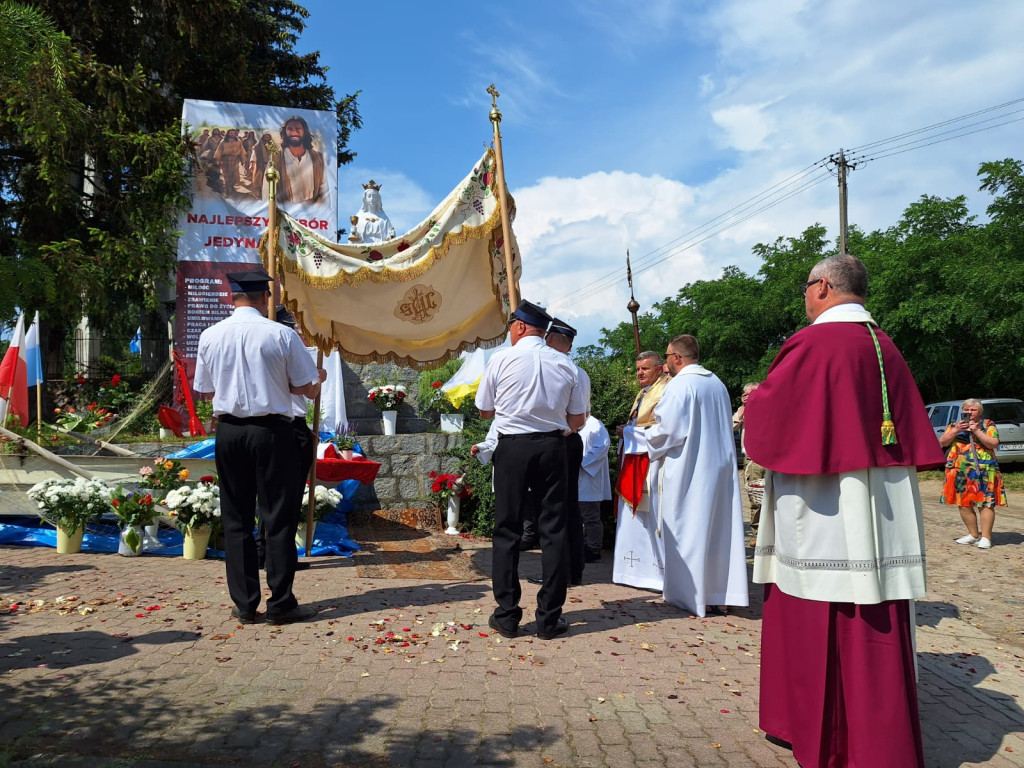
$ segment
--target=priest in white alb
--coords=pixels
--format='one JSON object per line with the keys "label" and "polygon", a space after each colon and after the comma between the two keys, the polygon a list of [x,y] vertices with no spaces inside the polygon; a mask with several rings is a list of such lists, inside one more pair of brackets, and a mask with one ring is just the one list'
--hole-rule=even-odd
{"label": "priest in white alb", "polygon": [[652,491],[652,505],[658,512],[658,530],[664,542],[664,600],[703,618],[707,611],[720,614],[729,606],[748,606],[748,589],[741,500],[732,427],[732,408],[725,385],[713,374],[699,364],[699,345],[693,336],[681,335],[670,341],[664,360],[671,377],[655,410],[656,423],[645,431],[652,476],[658,478]]}
{"label": "priest in white alb", "polygon": [[670,378],[664,371],[661,357],[655,351],[644,351],[636,357],[636,375],[641,388],[634,399],[628,423],[616,429],[621,441],[621,458],[616,488],[618,502],[612,578],[614,583],[661,591],[663,586],[664,561],[663,542],[657,533],[657,517],[650,503],[650,483],[649,462],[644,428],[655,424],[654,411]]}

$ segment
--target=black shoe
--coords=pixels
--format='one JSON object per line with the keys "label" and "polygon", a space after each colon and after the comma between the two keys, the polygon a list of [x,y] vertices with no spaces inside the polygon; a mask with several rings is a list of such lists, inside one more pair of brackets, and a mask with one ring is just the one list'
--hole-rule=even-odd
{"label": "black shoe", "polygon": [[510,630],[503,627],[498,623],[493,613],[488,619],[488,626],[497,632],[501,636],[512,640],[518,636],[518,628],[512,629]]}
{"label": "black shoe", "polygon": [[305,621],[312,618],[318,614],[317,609],[311,606],[297,606],[293,609],[280,613],[271,613],[269,610],[266,615],[266,624],[279,625]]}
{"label": "black shoe", "polygon": [[231,617],[235,619],[241,624],[248,625],[255,624],[257,620],[257,612],[242,611],[235,607],[231,609]]}
{"label": "black shoe", "polygon": [[531,577],[527,577],[527,582],[531,584],[538,585],[543,585],[543,579],[539,578]]}
{"label": "black shoe", "polygon": [[520,542],[519,549],[521,551],[533,550],[539,548],[539,543],[537,539],[532,537],[523,537]]}
{"label": "black shoe", "polygon": [[766,733],[765,737],[768,742],[772,744],[783,748],[792,751],[793,747],[791,743],[780,738]]}
{"label": "black shoe", "polygon": [[596,551],[587,550],[585,554],[585,562],[588,563],[599,562],[601,559],[601,554],[600,550]]}
{"label": "black shoe", "polygon": [[298,561],[295,567],[295,571],[303,571],[307,570],[311,568],[311,563],[308,561]]}
{"label": "black shoe", "polygon": [[550,632],[545,632],[538,630],[537,635],[538,638],[544,640],[550,640],[568,632],[568,622],[563,618],[559,618],[556,623],[555,627]]}

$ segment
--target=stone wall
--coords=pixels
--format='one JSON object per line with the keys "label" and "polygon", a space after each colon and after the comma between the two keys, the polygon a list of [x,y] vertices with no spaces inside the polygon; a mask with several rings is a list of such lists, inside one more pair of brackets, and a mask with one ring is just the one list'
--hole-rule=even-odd
{"label": "stone wall", "polygon": [[424,433],[432,427],[431,422],[419,415],[417,408],[417,400],[419,372],[413,369],[392,364],[377,364],[353,365],[343,362],[342,367],[346,408],[349,423],[359,435],[383,435],[381,412],[368,401],[369,390],[377,382],[384,381],[389,384],[401,384],[407,389],[407,399],[398,411],[397,433]]}
{"label": "stone wall", "polygon": [[[361,522],[374,512],[399,513],[431,510],[429,472],[454,472],[457,466],[457,460],[440,454],[459,445],[463,435],[427,431],[438,428],[434,422],[420,416],[416,409],[419,371],[392,364],[351,365],[343,362],[342,367],[348,421],[357,433],[357,439],[366,457],[382,465],[373,486],[362,485],[351,501],[355,506],[354,522]],[[381,412],[368,401],[369,389],[380,380],[405,386],[409,395],[399,411],[396,436],[384,436]],[[125,446],[143,456],[162,456],[181,449],[182,443],[151,443]],[[432,528],[436,514],[421,515],[421,524]],[[96,449],[84,445],[79,450],[89,454]]]}
{"label": "stone wall", "polygon": [[[355,506],[354,522],[363,522],[375,511],[396,512],[411,510],[432,511],[432,504],[428,498],[431,484],[430,472],[455,472],[458,460],[442,453],[461,445],[462,433],[425,432],[390,436],[361,434],[359,444],[367,458],[382,465],[373,485],[362,485],[351,500]],[[154,457],[167,455],[181,449],[183,443],[137,443],[126,447],[142,456]],[[425,527],[433,527],[435,515],[427,514],[422,522]],[[92,453],[96,450],[87,446],[79,449],[82,453]]]}
{"label": "stone wall", "polygon": [[433,507],[428,497],[431,484],[430,472],[455,472],[457,460],[441,453],[460,445],[462,434],[430,433],[364,437],[359,441],[366,457],[382,465],[373,486],[362,485],[352,499],[357,511],[427,509]]}

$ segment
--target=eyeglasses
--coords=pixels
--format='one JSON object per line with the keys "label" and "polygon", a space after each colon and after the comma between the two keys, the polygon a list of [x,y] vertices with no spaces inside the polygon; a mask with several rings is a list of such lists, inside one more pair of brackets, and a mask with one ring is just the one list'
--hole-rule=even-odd
{"label": "eyeglasses", "polygon": [[801,291],[804,296],[806,296],[806,292],[809,287],[825,279],[825,284],[831,289],[835,290],[835,288],[827,279],[823,278],[818,278],[813,280],[808,281],[805,283],[801,284]]}
{"label": "eyeglasses", "polygon": [[670,357],[680,357],[680,354],[675,352],[667,351],[663,354],[666,359]]}
{"label": "eyeglasses", "polygon": [[821,281],[824,278],[819,278],[811,280],[801,284],[801,293],[805,296],[808,288],[817,283]]}

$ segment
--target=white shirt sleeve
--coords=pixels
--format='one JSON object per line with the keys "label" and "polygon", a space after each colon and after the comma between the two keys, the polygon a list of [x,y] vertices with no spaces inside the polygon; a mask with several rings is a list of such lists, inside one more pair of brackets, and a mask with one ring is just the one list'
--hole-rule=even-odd
{"label": "white shirt sleeve", "polygon": [[319,374],[315,365],[301,339],[296,333],[289,332],[287,336],[287,347],[289,383],[293,386],[300,387],[319,380]]}
{"label": "white shirt sleeve", "polygon": [[494,364],[495,360],[492,358],[482,374],[480,383],[475,398],[475,405],[479,411],[495,411],[495,406],[494,400],[495,392],[494,376],[496,367]]}
{"label": "white shirt sleeve", "polygon": [[623,454],[640,454],[647,453],[648,448],[645,428],[628,425],[623,428]]}

